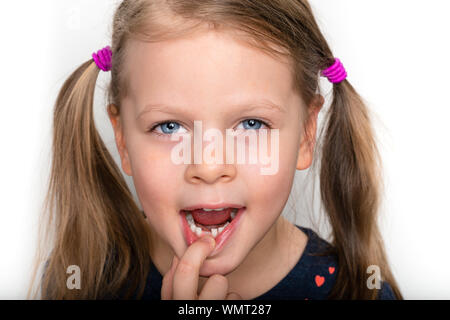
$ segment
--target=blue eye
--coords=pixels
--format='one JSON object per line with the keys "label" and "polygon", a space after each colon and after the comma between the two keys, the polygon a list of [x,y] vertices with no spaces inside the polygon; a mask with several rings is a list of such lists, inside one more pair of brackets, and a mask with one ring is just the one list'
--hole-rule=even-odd
{"label": "blue eye", "polygon": [[[183,127],[182,126],[176,122],[171,121],[167,122],[166,122],[155,125],[150,131],[156,131],[154,132],[160,135],[168,135],[176,133],[183,133],[179,131],[178,130]],[[156,130],[159,128],[161,128],[160,130]],[[186,129],[185,132],[187,132]]]}
{"label": "blue eye", "polygon": [[[187,133],[187,130],[183,126],[178,123],[174,121],[168,121],[160,123],[153,126],[148,132],[153,132],[158,135],[162,136],[169,135],[176,133]],[[270,127],[267,123],[261,120],[253,119],[242,120],[237,129],[252,130],[250,129],[256,130],[261,129],[262,126]],[[244,128],[238,128],[242,124]]]}
{"label": "blue eye", "polygon": [[261,128],[262,124],[263,125],[267,126],[268,125],[264,122],[260,120],[254,119],[248,119],[243,121],[240,123],[244,124],[244,129],[249,130],[249,129],[253,129],[257,130]]}

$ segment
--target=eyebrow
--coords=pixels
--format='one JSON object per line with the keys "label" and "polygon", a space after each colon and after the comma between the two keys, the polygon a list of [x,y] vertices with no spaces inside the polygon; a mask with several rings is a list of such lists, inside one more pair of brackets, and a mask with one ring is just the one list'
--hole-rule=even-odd
{"label": "eyebrow", "polygon": [[[276,111],[286,113],[285,109],[279,105],[267,99],[262,99],[264,100],[251,101],[230,106],[230,108],[234,108],[240,110],[244,107],[246,109],[241,111],[251,111],[262,108],[272,111]],[[178,106],[174,106],[163,104],[157,103],[159,104],[147,104],[139,114],[138,113],[137,119],[146,113],[153,111],[159,111],[167,113],[181,113],[184,109]]]}

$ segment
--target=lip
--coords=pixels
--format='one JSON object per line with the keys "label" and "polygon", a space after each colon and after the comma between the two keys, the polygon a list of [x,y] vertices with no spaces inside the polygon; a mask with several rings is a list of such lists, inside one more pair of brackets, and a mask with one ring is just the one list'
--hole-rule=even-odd
{"label": "lip", "polygon": [[238,204],[224,203],[221,203],[217,204],[198,204],[183,208],[180,210],[186,210],[191,211],[197,209],[203,208],[210,209],[229,208],[236,208],[240,209],[244,207],[244,206]]}
{"label": "lip", "polygon": [[[216,241],[216,245],[213,251],[208,257],[212,257],[218,253],[232,236],[239,225],[243,213],[245,212],[246,208],[241,206],[238,211],[235,217],[220,234],[216,236],[215,241]],[[186,213],[181,210],[180,214],[182,222],[182,227],[184,235],[186,241],[188,246],[189,246],[199,238],[190,228],[188,223],[186,219]],[[221,208],[221,206],[217,206],[217,208]],[[204,206],[199,208],[205,208]],[[202,237],[204,236],[202,233]]]}

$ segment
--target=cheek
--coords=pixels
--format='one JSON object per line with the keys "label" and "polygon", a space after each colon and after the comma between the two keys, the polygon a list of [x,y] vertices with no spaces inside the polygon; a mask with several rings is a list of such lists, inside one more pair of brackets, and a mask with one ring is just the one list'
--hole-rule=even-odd
{"label": "cheek", "polygon": [[249,176],[245,177],[250,192],[248,192],[249,197],[247,200],[249,204],[252,204],[254,209],[258,209],[253,212],[260,212],[265,218],[276,219],[281,212],[289,196],[293,178],[293,174],[287,170],[280,168],[276,175],[260,175],[257,170],[250,169],[244,174]]}
{"label": "cheek", "polygon": [[239,173],[246,182],[248,189],[248,203],[252,205],[254,210],[251,210],[260,223],[272,223],[280,215],[289,196],[294,178],[296,169],[295,165],[298,152],[295,145],[292,140],[284,139],[281,134],[279,145],[279,164],[277,172],[271,175],[261,175],[261,168],[268,166],[266,165],[241,166]]}
{"label": "cheek", "polygon": [[182,173],[179,166],[174,165],[170,158],[170,152],[168,152],[166,147],[160,147],[142,146],[139,148],[134,148],[130,155],[133,174],[133,179],[137,195],[144,210],[149,214],[163,212],[169,209],[168,205],[174,202],[174,190],[179,190],[182,179]]}

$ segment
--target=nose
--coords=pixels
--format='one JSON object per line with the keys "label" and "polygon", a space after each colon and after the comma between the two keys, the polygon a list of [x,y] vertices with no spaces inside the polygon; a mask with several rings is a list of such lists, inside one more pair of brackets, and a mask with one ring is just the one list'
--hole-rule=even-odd
{"label": "nose", "polygon": [[190,183],[196,184],[201,183],[213,184],[219,182],[229,182],[233,180],[236,175],[236,167],[232,164],[220,164],[214,163],[212,164],[202,163],[200,164],[190,164],[186,171],[186,180]]}

